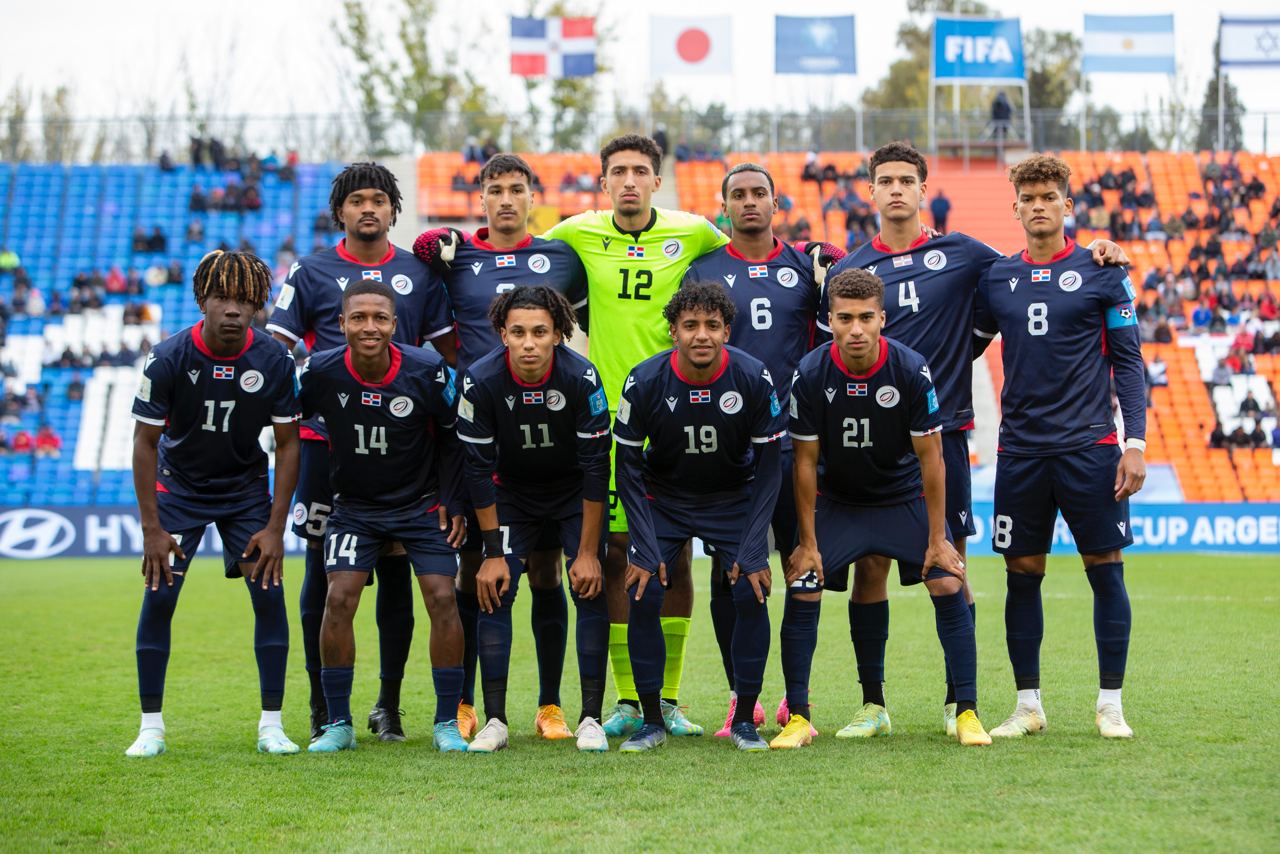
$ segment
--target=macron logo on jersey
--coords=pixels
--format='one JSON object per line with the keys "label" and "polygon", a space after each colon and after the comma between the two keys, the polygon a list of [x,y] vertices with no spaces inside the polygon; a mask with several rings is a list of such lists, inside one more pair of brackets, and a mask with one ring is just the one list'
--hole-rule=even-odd
{"label": "macron logo on jersey", "polygon": [[362,392],[361,399],[361,404],[368,406],[381,406],[382,395],[378,392]]}
{"label": "macron logo on jersey", "polygon": [[748,274],[751,279],[768,277],[768,269],[766,265],[755,265],[748,267]]}
{"label": "macron logo on jersey", "polygon": [[645,257],[645,251],[643,246],[633,245],[628,245],[627,250],[627,257],[632,258],[641,258]]}
{"label": "macron logo on jersey", "polygon": [[847,383],[847,396],[867,396],[868,392],[868,384],[864,383]]}
{"label": "macron logo on jersey", "polygon": [[703,404],[711,402],[711,393],[710,389],[695,389],[690,391],[690,402],[696,404]]}
{"label": "macron logo on jersey", "polygon": [[1033,269],[1031,275],[1031,280],[1033,283],[1048,282],[1051,277],[1051,270],[1048,268],[1042,268],[1040,269]]}
{"label": "macron logo on jersey", "polygon": [[367,270],[362,270],[362,280],[369,280],[381,282],[382,280],[382,271],[377,269],[371,270],[365,269]]}
{"label": "macron logo on jersey", "polygon": [[523,392],[522,401],[523,405],[536,405],[544,403],[544,395],[543,391],[528,391]]}
{"label": "macron logo on jersey", "polygon": [[213,372],[213,378],[216,380],[234,380],[235,370],[234,366],[225,366],[219,365],[214,367]]}
{"label": "macron logo on jersey", "polygon": [[506,255],[500,255],[496,257],[495,263],[497,268],[512,267],[516,266],[516,260],[515,255],[511,254]]}

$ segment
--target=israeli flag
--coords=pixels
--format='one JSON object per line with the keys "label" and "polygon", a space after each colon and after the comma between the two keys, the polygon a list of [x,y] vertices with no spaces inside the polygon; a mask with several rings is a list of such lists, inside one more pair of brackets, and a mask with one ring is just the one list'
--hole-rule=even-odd
{"label": "israeli flag", "polygon": [[1125,16],[1085,15],[1083,67],[1084,73],[1154,73],[1173,75],[1176,70],[1173,15]]}

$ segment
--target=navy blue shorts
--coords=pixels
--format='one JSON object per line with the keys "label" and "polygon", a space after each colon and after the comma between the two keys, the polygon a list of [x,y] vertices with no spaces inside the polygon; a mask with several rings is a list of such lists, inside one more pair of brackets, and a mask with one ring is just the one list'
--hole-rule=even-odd
{"label": "navy blue shorts", "polygon": [[968,431],[952,431],[942,433],[943,454],[946,471],[946,521],[949,529],[955,537],[966,537],[976,535],[977,531],[972,515],[972,492],[968,437]]}
{"label": "navy blue shorts", "polygon": [[292,514],[292,530],[299,537],[310,540],[324,540],[326,522],[333,508],[333,494],[331,486],[329,468],[329,446],[325,440],[303,440],[301,444],[299,472]]}
{"label": "navy blue shorts", "polygon": [[702,539],[718,556],[722,566],[728,572],[736,561],[743,570],[764,568],[769,561],[765,538],[753,547],[753,553],[741,553],[741,539],[752,501],[748,491],[699,496],[696,500],[673,501],[663,498],[650,498],[649,505],[661,560],[670,570],[687,542],[694,537]]}
{"label": "navy blue shorts", "polygon": [[[790,446],[781,448],[780,463],[782,480],[771,521],[771,529],[775,548],[784,559],[794,548],[798,540],[798,526],[795,505],[793,476],[794,454]],[[707,555],[715,555],[715,548],[708,543],[704,543],[704,549]],[[720,582],[727,591],[731,587],[726,577],[721,577]],[[713,583],[716,583],[716,575],[713,570]]]}
{"label": "navy blue shorts", "polygon": [[1118,445],[1096,445],[1081,451],[1045,457],[1023,457],[1001,454],[998,459],[995,486],[992,546],[996,552],[1008,556],[1041,555],[1051,551],[1057,512],[1061,512],[1081,554],[1101,553],[1123,548],[1133,544],[1128,499],[1114,501],[1114,486],[1116,471],[1122,453]]}
{"label": "navy blue shorts", "polygon": [[[580,546],[582,530],[582,501],[580,492],[562,496],[545,494],[534,498],[520,496],[500,489],[497,496],[497,507],[512,579],[511,590],[515,591],[524,568],[524,562],[532,551],[544,551],[552,548],[564,551],[567,566],[571,566]],[[603,523],[596,554],[597,559],[603,564],[607,534]],[[556,538],[551,546],[546,545],[548,533]]]}
{"label": "navy blue shorts", "polygon": [[423,505],[416,507],[371,511],[366,507],[348,508],[338,505],[328,519],[324,548],[325,572],[348,571],[371,572],[387,543],[398,542],[405,548],[416,575],[434,574],[455,577],[457,573],[457,552],[448,544],[446,532],[439,528],[438,505]]}
{"label": "navy blue shorts", "polygon": [[[552,520],[546,519],[538,528],[532,549],[534,551],[548,551],[562,549],[561,536],[558,525]],[[459,551],[465,552],[480,552],[483,548],[480,525],[473,508],[468,502],[465,510],[466,526],[466,536]],[[578,502],[579,517],[581,512],[581,498]],[[503,518],[500,509],[499,516]]]}
{"label": "navy blue shorts", "polygon": [[267,493],[246,497],[229,502],[225,499],[203,499],[178,495],[168,492],[157,492],[158,519],[164,530],[175,536],[186,560],[178,560],[175,555],[172,570],[185,573],[196,553],[207,528],[211,524],[215,526],[223,545],[224,572],[227,578],[243,577],[239,563],[251,563],[259,557],[256,549],[249,557],[241,557],[253,535],[267,526],[270,517],[271,499]]}
{"label": "navy blue shorts", "polygon": [[[824,569],[824,588],[830,590],[847,591],[849,565],[867,555],[882,555],[898,561],[900,581],[904,586],[922,582],[921,565],[928,546],[928,519],[925,499],[920,497],[904,503],[886,506],[857,506],[840,503],[819,494],[816,504],[815,522],[817,541]],[[948,530],[947,539],[953,540]]]}

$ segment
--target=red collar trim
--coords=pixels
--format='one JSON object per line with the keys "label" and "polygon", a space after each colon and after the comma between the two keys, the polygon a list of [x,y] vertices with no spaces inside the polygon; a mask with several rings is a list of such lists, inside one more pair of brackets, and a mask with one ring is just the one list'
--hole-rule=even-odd
{"label": "red collar trim", "polygon": [[390,355],[390,367],[382,381],[376,383],[365,380],[357,371],[353,365],[350,346],[346,348],[344,355],[344,363],[351,376],[362,384],[374,388],[381,388],[387,386],[394,380],[400,369],[402,361],[402,355],[399,348],[392,344],[389,349]]}
{"label": "red collar trim", "polygon": [[865,379],[870,377],[880,370],[888,359],[888,340],[881,336],[879,356],[871,369],[864,374],[858,374],[851,371],[845,364],[837,343],[833,341],[830,347],[830,355],[836,366],[847,376],[854,379]]}
{"label": "red collar trim", "polygon": [[345,248],[345,237],[334,247],[338,256],[344,260],[363,267],[378,266],[382,266],[388,263],[394,258],[396,250],[395,245],[389,245],[387,254],[381,259],[373,264],[367,264],[354,256]]}
{"label": "red collar trim", "polygon": [[670,364],[673,371],[679,379],[689,385],[701,387],[709,386],[715,383],[724,373],[727,369],[730,357],[728,349],[722,349],[722,358],[720,367],[712,377],[705,381],[695,381],[688,378],[682,374],[678,366],[678,350],[673,349],[670,358]]}
{"label": "red collar trim", "polygon": [[242,350],[232,356],[217,356],[208,347],[202,336],[203,319],[192,326],[192,333],[193,343],[200,352],[209,358],[220,361],[235,361],[244,355],[253,344],[253,329],[249,326],[246,336],[246,342]]}
{"label": "red collar trim", "polygon": [[504,355],[510,376],[520,387],[535,388],[545,385],[548,381],[554,368],[555,353],[553,352],[551,361],[545,373],[538,381],[531,383],[522,380],[512,366],[510,356],[510,350]]}
{"label": "red collar trim", "polygon": [[511,252],[529,247],[533,241],[533,236],[528,234],[520,243],[509,249],[500,249],[487,242],[489,231],[489,227],[482,227],[473,234],[471,240],[472,245],[482,250],[494,252]]}
{"label": "red collar trim", "polygon": [[[873,238],[871,244],[873,249],[879,252],[890,254],[900,254],[899,250],[894,250],[882,241],[881,236],[879,233]],[[910,251],[915,249],[927,242],[928,238],[927,234],[922,228],[919,236],[908,246],[906,251]]]}
{"label": "red collar trim", "polygon": [[1024,249],[1021,254],[1022,259],[1025,263],[1034,265],[1047,264],[1052,264],[1064,259],[1075,250],[1076,244],[1072,238],[1067,237],[1065,247],[1045,262],[1038,262],[1033,260],[1029,255],[1028,250]]}
{"label": "red collar trim", "polygon": [[773,239],[773,248],[765,258],[761,259],[751,259],[744,256],[734,247],[732,243],[726,245],[726,251],[731,257],[745,262],[754,263],[762,263],[772,261],[779,257],[784,248],[784,244],[775,236]]}

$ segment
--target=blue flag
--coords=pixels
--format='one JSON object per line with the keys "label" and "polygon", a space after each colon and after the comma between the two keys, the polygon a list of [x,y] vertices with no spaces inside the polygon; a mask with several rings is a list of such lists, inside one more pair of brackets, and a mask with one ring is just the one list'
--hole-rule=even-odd
{"label": "blue flag", "polygon": [[775,74],[856,74],[855,16],[797,17],[775,16],[776,40]]}

